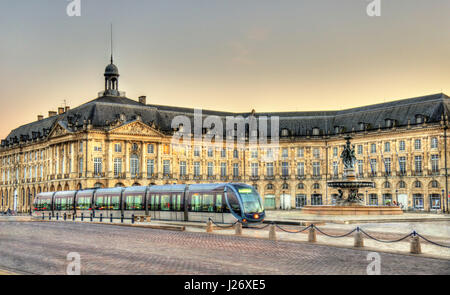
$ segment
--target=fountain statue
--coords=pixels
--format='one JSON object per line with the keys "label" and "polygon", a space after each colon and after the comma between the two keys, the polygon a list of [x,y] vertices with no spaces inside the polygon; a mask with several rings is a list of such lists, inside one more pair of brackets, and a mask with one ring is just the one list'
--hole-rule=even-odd
{"label": "fountain statue", "polygon": [[336,201],[335,205],[309,206],[305,206],[302,211],[306,214],[329,215],[349,215],[372,214],[402,214],[403,212],[398,206],[365,206],[363,198],[359,197],[358,190],[361,188],[374,188],[374,182],[370,181],[356,180],[355,167],[356,159],[354,145],[351,145],[350,141],[351,137],[345,137],[346,143],[344,149],[341,154],[341,158],[344,166],[343,176],[343,180],[331,181],[327,182],[328,187],[337,189],[338,193],[336,197]]}

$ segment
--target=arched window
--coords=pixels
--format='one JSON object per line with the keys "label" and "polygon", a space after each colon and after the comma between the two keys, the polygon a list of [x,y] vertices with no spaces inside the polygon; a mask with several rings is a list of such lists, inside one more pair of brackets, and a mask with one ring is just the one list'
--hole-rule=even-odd
{"label": "arched window", "polygon": [[314,183],[313,185],[313,189],[320,189],[320,184],[318,183]]}
{"label": "arched window", "polygon": [[400,181],[398,184],[398,188],[402,189],[406,188],[406,183],[404,181]]}
{"label": "arched window", "polygon": [[439,184],[438,181],[434,180],[430,183],[431,188],[439,188]]}
{"label": "arched window", "polygon": [[414,183],[414,187],[417,188],[421,188],[422,186],[421,182],[419,181],[415,181]]}
{"label": "arched window", "polygon": [[268,185],[267,183],[266,189],[268,190],[272,190],[273,189],[273,185],[269,183]]}
{"label": "arched window", "polygon": [[301,181],[299,184],[298,182],[297,189],[304,189],[304,185]]}
{"label": "arched window", "polygon": [[132,154],[130,158],[130,167],[131,177],[137,177],[139,173],[139,158],[136,154]]}
{"label": "arched window", "polygon": [[390,188],[391,186],[389,182],[387,180],[384,184],[384,188]]}
{"label": "arched window", "polygon": [[283,183],[282,188],[283,189],[289,189],[289,185],[287,183]]}

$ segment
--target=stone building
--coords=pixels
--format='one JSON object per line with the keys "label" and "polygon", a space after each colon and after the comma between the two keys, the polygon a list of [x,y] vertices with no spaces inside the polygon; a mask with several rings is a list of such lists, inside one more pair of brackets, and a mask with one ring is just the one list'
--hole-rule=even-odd
{"label": "stone building", "polygon": [[372,205],[399,203],[407,210],[441,211],[447,208],[445,197],[448,187],[447,173],[448,141],[447,134],[450,99],[444,93],[337,111],[262,113],[234,113],[203,110],[203,116],[214,115],[223,118],[227,116],[279,116],[279,154],[273,162],[261,161],[261,157],[273,151],[264,148],[250,149],[247,142],[244,148],[214,148],[201,146],[184,149],[175,149],[170,143],[175,130],[170,125],[176,115],[193,116],[194,109],[148,104],[143,96],[136,101],[128,98],[118,90],[119,71],[112,61],[105,69],[105,90],[95,99],[75,108],[59,108],[57,112],[49,112],[48,118],[39,115],[37,121],[15,128],[1,143],[0,156],[1,185],[1,210],[14,209],[19,212],[28,212],[35,194],[44,191],[75,190],[84,188],[179,183],[220,182],[244,182],[255,186],[264,200],[266,208],[288,209],[311,205],[332,204],[337,192],[326,185],[328,180],[342,178],[343,168],[339,157],[345,143],[344,136],[352,135],[357,158],[356,169],[358,178],[374,181],[376,187],[360,192],[366,203]]}

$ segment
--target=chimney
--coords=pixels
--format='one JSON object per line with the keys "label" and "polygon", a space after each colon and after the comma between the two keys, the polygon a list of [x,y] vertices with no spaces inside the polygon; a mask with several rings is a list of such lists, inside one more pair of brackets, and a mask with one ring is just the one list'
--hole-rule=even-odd
{"label": "chimney", "polygon": [[65,107],[65,112],[69,111],[70,109],[70,107],[68,106]]}
{"label": "chimney", "polygon": [[140,96],[139,99],[139,103],[140,103],[145,105],[146,103],[146,96]]}
{"label": "chimney", "polygon": [[60,115],[64,113],[64,107],[58,107],[58,115]]}
{"label": "chimney", "polygon": [[56,116],[57,112],[55,111],[49,111],[48,114],[49,117]]}
{"label": "chimney", "polygon": [[38,121],[40,121],[44,119],[44,116],[42,115],[38,115],[37,118]]}

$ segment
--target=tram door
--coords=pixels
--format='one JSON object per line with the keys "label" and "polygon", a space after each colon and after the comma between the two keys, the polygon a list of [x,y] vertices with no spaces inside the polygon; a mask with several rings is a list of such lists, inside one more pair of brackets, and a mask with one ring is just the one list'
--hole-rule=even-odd
{"label": "tram door", "polygon": [[406,210],[408,205],[408,195],[406,194],[400,194],[398,195],[398,199],[397,201],[400,206],[402,210]]}
{"label": "tram door", "polygon": [[291,197],[290,195],[282,194],[280,197],[281,209],[283,210],[287,210],[291,209]]}

